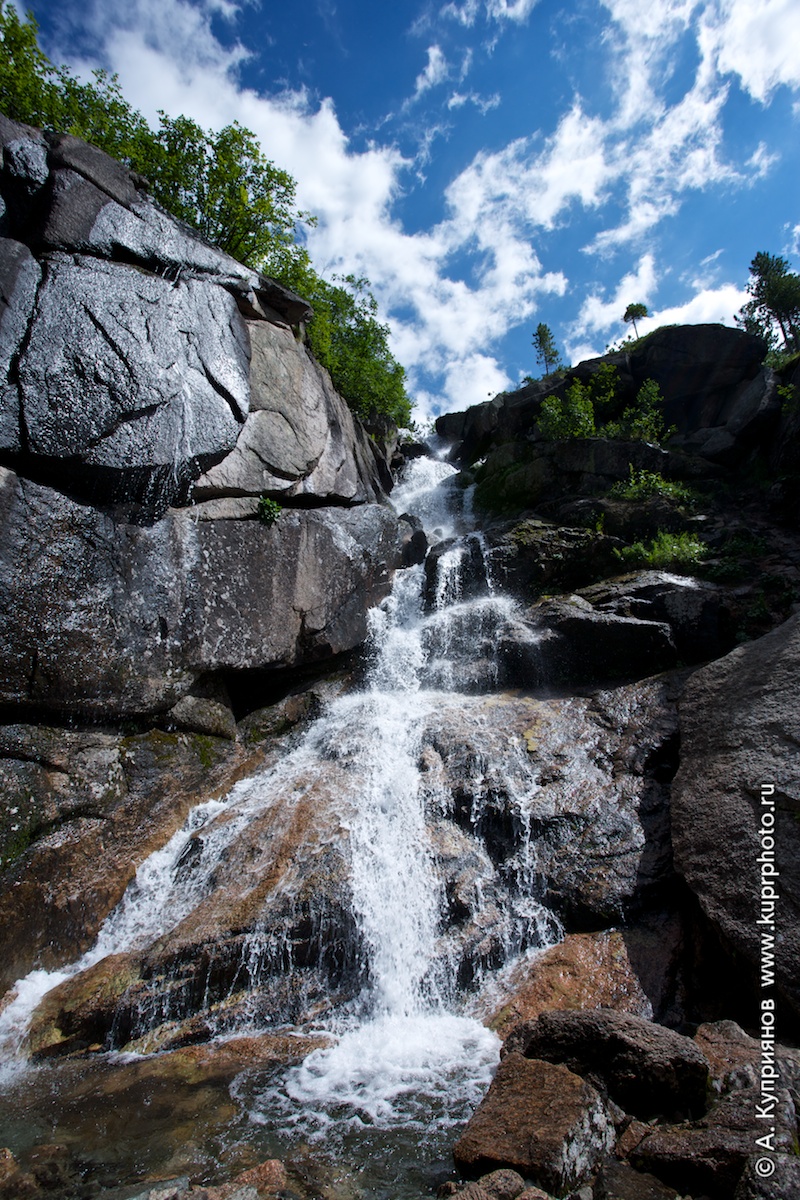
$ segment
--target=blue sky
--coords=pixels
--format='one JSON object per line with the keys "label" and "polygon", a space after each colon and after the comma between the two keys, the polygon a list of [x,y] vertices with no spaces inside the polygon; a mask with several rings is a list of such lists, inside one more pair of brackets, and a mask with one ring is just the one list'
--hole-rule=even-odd
{"label": "blue sky", "polygon": [[743,300],[750,259],[759,249],[787,256],[794,270],[800,268],[800,5],[797,0],[400,0],[303,0],[30,0],[47,54],[84,75],[97,65],[118,73],[125,96],[153,121],[159,108],[216,128],[236,119],[258,134],[267,156],[296,176],[299,206],[318,216],[308,242],[314,263],[325,275],[354,272],[369,277],[418,406],[417,419],[464,408],[539,372],[530,339],[538,321],[547,322],[569,363],[598,353],[629,332],[620,320],[628,302],[645,302],[653,316],[638,331],[668,322],[721,321],[729,325]]}

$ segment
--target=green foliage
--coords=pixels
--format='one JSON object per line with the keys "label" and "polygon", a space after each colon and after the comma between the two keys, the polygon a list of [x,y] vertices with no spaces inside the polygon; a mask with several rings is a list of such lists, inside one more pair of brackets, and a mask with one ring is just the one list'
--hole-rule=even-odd
{"label": "green foliage", "polygon": [[648,379],[642,385],[638,392],[633,405],[625,409],[618,421],[607,423],[602,432],[607,437],[642,441],[653,444],[659,444],[673,432],[666,429],[663,413],[663,399],[656,381]]}
{"label": "green foliage", "polygon": [[555,440],[591,437],[595,435],[595,426],[594,411],[590,393],[577,379],[567,390],[564,396],[552,395],[546,397],[542,404],[538,425],[541,435],[548,440]]}
{"label": "green foliage", "polygon": [[666,497],[674,500],[681,504],[693,504],[695,497],[691,489],[681,484],[666,480],[658,473],[642,469],[637,470],[629,463],[629,478],[627,482],[621,481],[613,485],[609,493],[610,497],[631,501],[643,501],[657,496]]}
{"label": "green foliage", "polygon": [[646,318],[649,314],[647,307],[642,303],[632,303],[627,306],[622,320],[626,323],[632,323],[634,328],[634,334],[638,339],[638,330],[635,321]]}
{"label": "green foliage", "polygon": [[400,426],[409,424],[412,405],[405,391],[405,373],[388,348],[389,329],[377,319],[377,305],[365,279],[350,277],[330,284],[316,272],[297,234],[314,220],[295,208],[295,180],[264,156],[255,135],[235,122],[217,132],[205,130],[186,116],[171,117],[161,112],[157,131],[123,98],[116,78],[96,71],[93,83],[82,83],[50,62],[38,46],[35,20],[21,21],[13,5],[0,3],[0,108],[12,119],[84,138],[148,178],[153,198],[208,240],[247,265],[273,277],[308,300],[316,312],[307,334],[312,353],[330,371],[335,387],[359,416],[386,415]]}
{"label": "green foliage", "polygon": [[275,500],[263,494],[258,500],[257,509],[257,516],[259,521],[265,526],[270,527],[277,521],[282,511],[282,506]]}
{"label": "green foliage", "polygon": [[546,324],[539,323],[533,336],[532,342],[536,352],[537,361],[542,365],[545,375],[549,375],[563,366],[552,332]]}
{"label": "green foliage", "polygon": [[632,405],[628,406],[616,421],[608,418],[619,409],[619,378],[617,370],[612,364],[604,363],[591,377],[586,385],[575,379],[563,397],[553,395],[546,397],[542,404],[538,426],[543,437],[548,440],[597,436],[658,443],[671,434],[672,430],[666,430],[663,415],[663,398],[655,381],[647,379],[640,389]]}
{"label": "green foliage", "polygon": [[697,566],[702,562],[707,553],[707,548],[700,540],[685,532],[677,533],[659,531],[650,543],[637,542],[613,552],[625,564],[632,566],[645,566],[662,569],[667,568],[678,569]]}
{"label": "green foliage", "polygon": [[615,413],[619,402],[618,398],[620,381],[618,369],[612,364],[608,363],[601,363],[597,370],[593,373],[589,381],[588,388],[596,418],[600,422],[606,421]]}
{"label": "green foliage", "polygon": [[800,275],[790,272],[788,261],[782,257],[758,251],[750,265],[750,278],[747,285],[747,290],[751,298],[735,317],[736,323],[747,331],[761,337],[766,341],[770,351],[778,348],[779,336],[784,351],[788,352],[800,350]]}

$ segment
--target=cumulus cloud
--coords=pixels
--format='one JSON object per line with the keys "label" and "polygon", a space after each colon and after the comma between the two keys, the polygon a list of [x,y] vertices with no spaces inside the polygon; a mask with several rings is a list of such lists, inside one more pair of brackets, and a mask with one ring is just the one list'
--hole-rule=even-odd
{"label": "cumulus cloud", "polygon": [[776,88],[783,84],[794,90],[800,89],[800,56],[797,51],[800,40],[800,8],[795,0],[718,0],[707,5],[702,17],[700,37],[703,50],[718,72],[737,75],[742,87],[756,100],[767,103]]}
{"label": "cumulus cloud", "polygon": [[734,314],[739,311],[748,298],[748,294],[736,285],[728,283],[715,288],[704,288],[682,304],[658,310],[649,318],[639,324],[641,334],[663,325],[672,324],[692,324],[715,323],[734,326]]}

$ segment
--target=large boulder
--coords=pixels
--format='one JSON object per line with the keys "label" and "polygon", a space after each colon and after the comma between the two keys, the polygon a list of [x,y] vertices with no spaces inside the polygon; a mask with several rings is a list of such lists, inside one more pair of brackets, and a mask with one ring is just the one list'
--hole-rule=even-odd
{"label": "large boulder", "polygon": [[454,1148],[456,1167],[467,1176],[475,1177],[497,1168],[512,1168],[559,1197],[574,1191],[589,1178],[599,1161],[613,1144],[614,1130],[604,1105],[596,1089],[565,1068],[542,1061],[530,1061],[515,1052],[503,1059],[488,1092]]}
{"label": "large boulder", "polygon": [[218,458],[234,446],[249,409],[249,342],[246,327],[232,296],[212,284],[197,280],[170,282],[127,265],[71,258],[47,261],[33,319],[17,363],[20,417],[27,451],[36,457],[67,461],[74,470],[102,468],[117,475],[117,494],[125,491],[126,473],[137,477],[165,471],[180,477],[197,472],[196,464]]}
{"label": "large boulder", "polygon": [[744,1004],[757,1013],[758,978],[764,933],[775,939],[775,985],[796,1020],[800,1015],[800,784],[796,751],[800,740],[800,710],[797,703],[797,679],[800,668],[800,617],[794,616],[774,631],[698,671],[691,677],[680,705],[681,763],[673,785],[673,841],[676,864],[736,967],[737,988]]}
{"label": "large boulder", "polygon": [[562,1064],[581,1076],[588,1077],[626,1111],[645,1118],[661,1115],[701,1114],[705,1110],[709,1065],[696,1043],[689,1038],[633,1014],[599,1009],[591,1011],[556,1011],[543,1013],[534,1023],[520,1025],[505,1042],[505,1052],[521,1052],[527,1057]]}
{"label": "large boulder", "polygon": [[185,695],[199,677],[211,674],[280,669],[330,657],[360,645],[367,635],[367,610],[387,594],[396,549],[397,523],[389,509],[375,504],[346,509],[286,510],[270,528],[256,520],[197,520],[197,510],[175,510],[150,527],[128,525],[4,469],[0,473],[0,515],[5,533],[0,551],[0,620],[7,636],[0,692],[2,703],[105,718],[166,711]]}
{"label": "large boulder", "polygon": [[687,449],[695,449],[705,457],[718,461],[735,461],[752,448],[754,437],[764,434],[777,419],[780,407],[771,373],[761,369],[767,348],[762,340],[741,330],[720,325],[665,326],[649,335],[631,355],[632,370],[638,383],[651,378],[658,384],[665,401],[664,412],[667,426],[675,425]]}

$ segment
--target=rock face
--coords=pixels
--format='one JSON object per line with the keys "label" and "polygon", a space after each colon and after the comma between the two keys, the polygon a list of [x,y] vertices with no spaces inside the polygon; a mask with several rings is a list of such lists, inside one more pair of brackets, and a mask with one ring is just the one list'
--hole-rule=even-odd
{"label": "rock face", "polygon": [[5,533],[0,554],[0,615],[7,638],[0,695],[3,703],[91,716],[163,713],[189,692],[194,682],[203,676],[292,667],[350,650],[366,638],[366,610],[387,592],[396,539],[396,522],[387,508],[373,504],[349,509],[288,510],[269,528],[255,520],[198,520],[198,509],[175,510],[149,528],[117,522],[99,510],[75,503],[60,493],[1,470],[0,502]]}
{"label": "rock face", "polygon": [[613,1127],[597,1091],[565,1068],[541,1061],[526,1060],[521,1054],[511,1053],[503,1060],[488,1092],[454,1149],[456,1168],[473,1178],[500,1166],[516,1170],[559,1197],[577,1189],[590,1175],[600,1159],[613,1143]]}
{"label": "rock face", "polygon": [[[574,442],[525,446],[522,440],[534,433],[543,399],[550,394],[563,394],[574,379],[586,384],[602,364],[616,368],[622,403],[630,403],[646,380],[656,381],[664,398],[665,425],[678,431],[670,446],[710,464],[733,464],[747,457],[757,443],[766,444],[781,416],[774,374],[761,366],[767,351],[764,342],[740,330],[716,325],[663,327],[642,340],[632,353],[620,352],[585,362],[569,370],[561,380],[547,379],[533,382],[461,413],[437,418],[437,432],[453,444],[453,460],[467,465],[488,454],[478,495],[487,508],[497,511],[506,506],[532,507],[541,499],[557,496],[568,490],[596,491],[603,478],[624,478],[628,468],[615,477],[613,460],[620,443],[605,449],[595,440],[591,452]],[[634,466],[659,469],[652,454],[648,461],[641,445]],[[559,474],[558,459],[565,453],[564,474]]]}
{"label": "rock face", "polygon": [[[205,243],[151,202],[140,180],[104,154],[74,138],[46,135],[0,118],[2,216],[0,246],[0,450],[5,452],[0,485],[3,530],[0,576],[0,618],[6,639],[0,703],[97,719],[167,712],[202,679],[256,671],[283,671],[348,651],[365,640],[367,608],[385,595],[396,556],[397,525],[382,501],[391,482],[382,457],[289,327],[311,315],[304,301]],[[306,509],[287,512],[269,528],[257,519],[261,496],[302,501]],[[194,480],[205,470],[192,507],[186,507]]]}
{"label": "rock face", "polygon": [[[678,868],[697,897],[708,920],[730,950],[751,967],[754,982],[762,944],[761,931],[776,932],[776,987],[796,1017],[800,1014],[800,920],[800,842],[797,820],[800,804],[796,748],[800,739],[800,717],[797,704],[797,675],[800,650],[800,619],[796,616],[771,633],[730,653],[693,675],[681,705],[682,746],[681,764],[673,786],[673,841]],[[779,901],[770,898],[776,878],[779,882]],[[759,919],[774,921],[776,928],[757,924]]]}
{"label": "rock face", "polygon": [[264,322],[249,325],[252,351],[250,413],[233,452],[195,482],[193,494],[196,501],[222,496],[258,496],[265,493],[287,500],[302,496],[329,503],[349,504],[380,500],[383,496],[376,454],[326,374],[298,345],[290,331]]}

